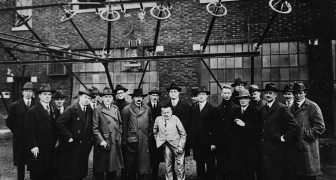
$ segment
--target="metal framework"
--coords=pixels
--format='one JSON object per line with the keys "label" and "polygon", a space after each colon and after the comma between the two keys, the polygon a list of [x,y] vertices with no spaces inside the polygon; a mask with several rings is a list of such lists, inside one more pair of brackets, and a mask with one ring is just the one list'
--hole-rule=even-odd
{"label": "metal framework", "polygon": [[[34,31],[30,26],[25,18],[17,12],[17,10],[28,9],[52,7],[60,7],[66,15],[67,12],[63,6],[70,5],[70,6],[77,5],[90,5],[94,6],[109,5],[109,9],[114,4],[120,4],[123,11],[123,4],[134,3],[139,3],[142,8],[142,3],[149,2],[161,2],[161,7],[164,0],[140,0],[138,1],[118,1],[99,3],[100,2],[80,3],[63,3],[63,2],[51,4],[17,7],[1,8],[0,11],[5,11],[14,10],[20,20],[28,29],[37,40],[37,41],[7,34],[0,32],[0,35],[8,36],[26,41],[27,40],[31,42],[31,43],[0,37],[0,47],[4,48],[5,52],[9,54],[16,61],[0,61],[0,64],[8,64],[53,63],[62,63],[74,77],[86,88],[85,84],[79,79],[66,63],[76,63],[101,62],[104,66],[110,87],[113,91],[113,84],[109,73],[108,66],[109,61],[110,62],[134,60],[143,61],[147,61],[138,86],[140,88],[149,63],[149,61],[155,61],[163,59],[167,59],[200,58],[200,59],[220,88],[222,88],[219,82],[212,72],[210,68],[206,63],[203,58],[207,57],[231,57],[235,56],[246,57],[251,57],[251,83],[254,83],[254,56],[259,56],[260,54],[259,49],[276,18],[278,13],[282,13],[283,4],[288,5],[287,1],[282,0],[278,0],[274,3],[272,2],[276,0],[270,0],[270,5],[274,12],[267,26],[256,45],[253,52],[229,53],[204,54],[209,41],[210,37],[216,18],[226,15],[227,11],[226,9],[220,0],[216,3],[212,3],[211,6],[214,10],[210,12],[210,5],[208,3],[207,10],[212,16],[200,53],[196,54],[167,55],[163,56],[154,56],[156,49],[160,30],[161,20],[165,19],[161,17],[163,11],[160,11],[157,18],[157,22],[152,50],[153,56],[145,57],[135,57],[119,58],[109,57],[111,47],[110,43],[111,37],[111,21],[108,21],[107,28],[106,49],[107,53],[107,57],[103,58],[98,56],[93,48],[71,18],[67,18],[93,55],[85,53],[82,54],[65,51],[61,49],[52,48],[57,46],[50,44],[42,40]],[[52,61],[44,60],[34,60],[20,61],[11,51],[16,51],[52,57]],[[6,47],[1,41],[18,45],[23,45],[46,50],[47,54],[36,51],[28,51],[14,47]],[[64,57],[55,55],[56,52],[87,58],[85,59],[76,59],[69,57]],[[8,110],[6,103],[1,93],[1,98],[4,102],[6,109]],[[282,5],[279,11],[278,4]],[[32,44],[34,43],[39,43],[40,45]],[[168,0],[168,4],[170,8],[170,3]]]}

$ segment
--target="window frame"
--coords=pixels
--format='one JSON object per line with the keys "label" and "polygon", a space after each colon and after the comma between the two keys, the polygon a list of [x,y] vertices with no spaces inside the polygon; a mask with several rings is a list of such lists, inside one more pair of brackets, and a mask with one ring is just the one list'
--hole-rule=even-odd
{"label": "window frame", "polygon": [[[24,25],[24,24],[20,26],[16,27],[13,26],[15,25],[17,21],[16,15],[17,16],[15,12],[13,12],[13,25],[12,29],[10,30],[15,31],[25,31],[29,29]],[[24,6],[32,6],[32,0],[16,0],[16,7],[21,6],[21,5]],[[32,16],[32,9],[25,9],[23,10],[17,10],[17,12],[23,15],[28,15]],[[32,28],[32,22],[33,18],[31,18],[28,22],[28,23]],[[24,3],[26,4],[21,4]]]}

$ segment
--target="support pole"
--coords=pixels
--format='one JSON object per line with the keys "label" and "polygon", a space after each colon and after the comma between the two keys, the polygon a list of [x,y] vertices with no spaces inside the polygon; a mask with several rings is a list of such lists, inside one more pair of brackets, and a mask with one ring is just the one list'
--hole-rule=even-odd
{"label": "support pole", "polygon": [[[112,22],[110,21],[108,21],[107,36],[106,45],[107,43],[106,47],[107,46],[106,48],[107,56],[108,57],[110,53],[110,48],[111,34],[111,30]],[[105,63],[102,63],[104,67],[105,72],[107,77],[107,79],[109,83],[109,85],[112,91],[114,91],[113,83],[111,77],[108,67],[108,62],[103,62]],[[110,13],[108,16],[109,19],[113,17],[112,16]],[[109,7],[110,8],[111,8],[110,4]]]}

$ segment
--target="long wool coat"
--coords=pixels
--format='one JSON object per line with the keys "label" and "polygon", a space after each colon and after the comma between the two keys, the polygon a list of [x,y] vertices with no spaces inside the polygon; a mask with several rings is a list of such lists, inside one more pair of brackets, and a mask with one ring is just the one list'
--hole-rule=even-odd
{"label": "long wool coat", "polygon": [[[120,113],[117,106],[113,105],[108,110],[104,104],[100,104],[94,109],[93,118],[93,133],[95,145],[94,147],[93,162],[93,168],[94,172],[109,172],[118,170],[124,168],[124,163],[122,155],[121,146],[122,123]],[[106,141],[108,145],[107,148],[100,146],[101,141]]]}
{"label": "long wool coat", "polygon": [[[289,109],[283,104],[277,101],[275,101],[270,109],[267,105],[261,109],[262,113],[261,118],[263,122],[261,136],[261,167],[262,179],[267,180],[281,180],[285,179],[286,175],[286,170],[285,166],[286,160],[286,153],[287,147],[293,146],[293,142],[297,139],[298,126],[297,123]],[[285,142],[281,142],[281,136],[284,135]]]}
{"label": "long wool coat", "polygon": [[294,110],[294,106],[291,107],[291,110],[298,123],[299,127],[299,131],[298,150],[294,160],[295,164],[295,169],[296,175],[300,177],[305,176],[315,176],[321,174],[320,160],[319,149],[319,143],[318,139],[321,134],[325,131],[325,126],[321,110],[317,104],[313,102],[308,99],[306,99],[297,111]]}
{"label": "long wool coat", "polygon": [[[58,114],[49,103],[50,111],[50,116],[48,113],[41,104],[42,103],[38,103],[34,106],[28,110],[25,121],[26,140],[28,149],[28,160],[27,164],[28,166],[28,170],[33,171],[53,171],[55,166],[55,154],[56,150],[55,147],[57,139],[56,130],[56,125],[55,125]],[[34,158],[32,153],[30,151],[33,147],[38,147],[39,151],[37,158]]]}
{"label": "long wool coat", "polygon": [[[9,114],[6,120],[6,124],[13,134],[13,156],[14,164],[15,166],[22,165],[26,164],[26,155],[28,150],[27,150],[25,138],[24,124],[27,111],[29,109],[24,102],[23,98],[21,98],[21,99],[15,102],[11,105],[9,110]],[[33,101],[32,104],[33,106]]]}
{"label": "long wool coat", "polygon": [[[142,103],[141,108],[137,107],[133,101],[132,103],[128,105],[123,109],[122,114],[122,122],[123,122],[122,126],[123,132],[122,139],[126,144],[127,150],[126,154],[132,153],[133,148],[135,143],[137,147],[137,172],[141,174],[150,174],[150,168],[149,145],[149,138],[153,125],[150,123],[152,122],[151,117],[151,113],[150,109],[146,104]],[[130,170],[131,166],[127,159],[126,161],[126,168],[129,171],[133,171],[135,170]]]}
{"label": "long wool coat", "polygon": [[[67,108],[59,118],[56,122],[57,130],[60,137],[60,145],[57,154],[57,173],[58,177],[63,178],[81,178],[86,176],[88,171],[88,162],[89,154],[91,150],[93,141],[92,124],[93,111],[89,104],[86,108],[86,113],[83,112],[78,101]],[[73,138],[74,142],[68,142],[69,138]]]}

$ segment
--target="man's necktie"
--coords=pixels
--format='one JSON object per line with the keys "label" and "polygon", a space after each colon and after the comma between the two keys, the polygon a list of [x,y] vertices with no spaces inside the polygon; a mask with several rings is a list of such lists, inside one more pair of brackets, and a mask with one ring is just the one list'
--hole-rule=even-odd
{"label": "man's necktie", "polygon": [[48,104],[46,107],[46,111],[47,110],[49,117],[50,115],[50,108]]}
{"label": "man's necktie", "polygon": [[107,109],[110,109],[110,106],[107,106]]}
{"label": "man's necktie", "polygon": [[30,107],[31,105],[31,103],[29,99],[27,102],[27,107]]}
{"label": "man's necktie", "polygon": [[241,111],[242,115],[244,113],[244,109],[242,107]]}

